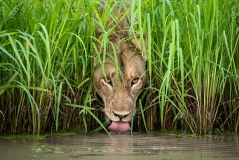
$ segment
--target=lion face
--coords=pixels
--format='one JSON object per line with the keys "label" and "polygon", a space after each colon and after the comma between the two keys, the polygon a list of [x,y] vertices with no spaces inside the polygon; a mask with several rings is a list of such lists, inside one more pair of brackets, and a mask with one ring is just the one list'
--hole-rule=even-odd
{"label": "lion face", "polygon": [[[138,94],[141,90],[145,84],[146,78],[145,72],[145,68],[146,58],[138,53],[134,45],[131,41],[121,43],[117,49],[117,54],[118,68],[115,64],[111,58],[107,57],[104,64],[104,69],[101,65],[97,67],[94,73],[94,79],[93,81],[95,90],[102,99],[104,103],[104,110],[107,117],[110,121],[118,122],[119,121],[127,122],[131,120],[133,115],[135,114],[134,103]],[[104,75],[103,69],[105,73]]]}

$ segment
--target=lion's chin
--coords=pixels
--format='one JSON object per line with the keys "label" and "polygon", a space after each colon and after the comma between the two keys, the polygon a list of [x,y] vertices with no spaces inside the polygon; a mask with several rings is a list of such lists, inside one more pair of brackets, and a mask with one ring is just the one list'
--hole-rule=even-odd
{"label": "lion's chin", "polygon": [[126,132],[130,131],[131,127],[130,129],[130,126],[128,122],[118,121],[117,122],[115,121],[114,120],[108,128],[110,131],[119,132]]}

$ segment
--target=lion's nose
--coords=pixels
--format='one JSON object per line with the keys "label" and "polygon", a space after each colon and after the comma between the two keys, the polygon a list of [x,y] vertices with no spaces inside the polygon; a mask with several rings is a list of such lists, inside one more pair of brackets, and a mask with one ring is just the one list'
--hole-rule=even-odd
{"label": "lion's nose", "polygon": [[130,115],[131,112],[125,113],[121,114],[123,113],[117,113],[113,111],[112,111],[114,115],[114,116],[119,117],[120,121],[124,118],[125,118]]}

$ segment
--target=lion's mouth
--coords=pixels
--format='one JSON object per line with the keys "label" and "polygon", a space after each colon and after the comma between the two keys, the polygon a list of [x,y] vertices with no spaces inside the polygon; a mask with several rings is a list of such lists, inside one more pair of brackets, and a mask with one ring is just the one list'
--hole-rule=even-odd
{"label": "lion's mouth", "polygon": [[111,131],[118,132],[125,132],[130,131],[131,128],[130,127],[129,122],[119,121],[112,121],[111,125],[107,128]]}

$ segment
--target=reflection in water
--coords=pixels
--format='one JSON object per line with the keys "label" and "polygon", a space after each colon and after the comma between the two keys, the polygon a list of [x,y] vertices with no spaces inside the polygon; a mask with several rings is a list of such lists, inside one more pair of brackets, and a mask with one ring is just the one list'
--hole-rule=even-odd
{"label": "reflection in water", "polygon": [[217,159],[221,160],[226,159],[239,159],[239,152],[238,137],[235,135],[231,136],[207,138],[208,137],[180,137],[157,135],[141,134],[130,136],[132,135],[112,135],[113,139],[106,134],[97,133],[97,134],[80,135],[63,137],[57,137],[41,140],[37,145],[35,141],[26,140],[28,141],[21,140],[17,140],[13,142],[9,140],[0,140],[0,159],[8,160],[39,159],[55,159],[59,160],[64,159],[80,159],[85,160],[89,159],[91,160],[106,159],[123,160],[128,159],[135,160],[146,159],[150,158],[150,160],[163,159],[163,160],[188,159],[192,160],[201,159],[209,160],[212,159]]}

